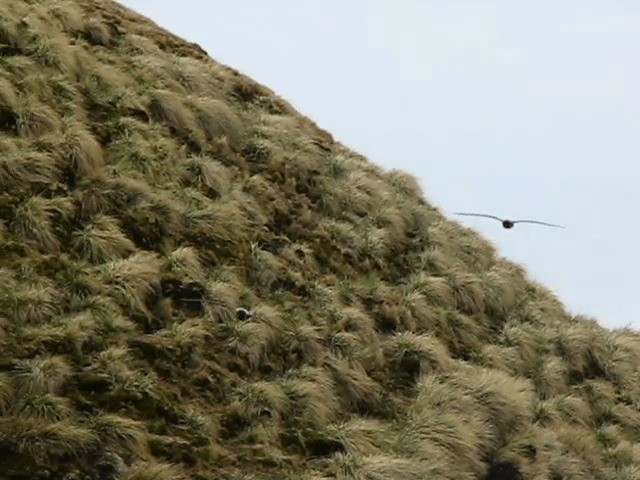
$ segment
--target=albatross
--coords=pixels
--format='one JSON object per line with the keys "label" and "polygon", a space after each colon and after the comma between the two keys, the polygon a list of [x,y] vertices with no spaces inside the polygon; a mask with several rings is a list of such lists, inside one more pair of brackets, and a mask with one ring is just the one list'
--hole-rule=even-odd
{"label": "albatross", "polygon": [[516,223],[527,223],[538,224],[552,227],[561,228],[565,228],[564,226],[535,220],[516,220],[504,219],[493,215],[480,213],[454,212],[455,215],[473,216],[490,218],[501,222],[502,226],[506,229],[510,229],[514,227]]}

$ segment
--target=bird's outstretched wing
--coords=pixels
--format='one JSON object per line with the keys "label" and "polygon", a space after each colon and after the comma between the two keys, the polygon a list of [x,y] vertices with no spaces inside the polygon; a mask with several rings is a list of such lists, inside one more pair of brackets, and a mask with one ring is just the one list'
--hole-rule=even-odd
{"label": "bird's outstretched wing", "polygon": [[560,225],[543,222],[534,220],[514,220],[513,223],[530,223],[543,225],[560,228],[565,228],[564,226]]}
{"label": "bird's outstretched wing", "polygon": [[455,215],[474,216],[490,218],[497,220],[501,222],[503,221],[503,219],[493,215],[477,213],[476,213],[455,212],[454,213]]}

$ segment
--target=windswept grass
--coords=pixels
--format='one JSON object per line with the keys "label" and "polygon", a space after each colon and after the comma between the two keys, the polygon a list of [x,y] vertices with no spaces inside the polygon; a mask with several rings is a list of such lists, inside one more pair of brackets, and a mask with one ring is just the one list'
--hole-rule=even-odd
{"label": "windswept grass", "polygon": [[605,330],[592,318],[569,314],[556,297],[477,234],[447,219],[426,200],[419,180],[403,171],[383,169],[342,145],[266,87],[209,58],[204,51],[110,0],[7,0],[0,16],[0,383],[0,476],[4,479],[89,479],[380,480],[437,478],[455,480],[640,480],[640,335],[631,329]]}
{"label": "windswept grass", "polygon": [[102,147],[91,132],[78,120],[70,118],[63,119],[62,143],[64,147],[64,154],[66,159],[71,162],[70,168],[75,179],[80,179],[93,176],[99,174],[105,163],[104,154]]}
{"label": "windswept grass", "polygon": [[51,184],[55,184],[60,180],[62,172],[61,165],[58,164],[51,154],[45,152],[33,151],[27,151],[19,149],[12,144],[2,145],[7,150],[3,152],[3,157],[0,161],[0,185],[5,192],[12,188],[17,191],[44,190]]}
{"label": "windswept grass", "polygon": [[72,212],[72,204],[68,199],[59,197],[52,199],[37,195],[25,198],[17,204],[13,213],[13,217],[9,223],[9,228],[19,242],[32,245],[44,253],[55,253],[60,251],[61,245],[57,227],[62,223],[67,221]]}

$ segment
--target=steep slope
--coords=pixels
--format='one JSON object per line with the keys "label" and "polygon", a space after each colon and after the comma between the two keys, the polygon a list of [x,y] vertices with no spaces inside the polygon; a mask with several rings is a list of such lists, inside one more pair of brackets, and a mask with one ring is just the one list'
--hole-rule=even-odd
{"label": "steep slope", "polygon": [[4,0],[0,12],[0,267],[0,479],[22,479],[322,479],[640,479],[639,339],[635,331],[606,331],[590,319],[570,316],[547,289],[529,280],[524,270],[500,257],[486,240],[445,218],[425,201],[415,178],[398,171],[385,171],[344,147],[268,89],[214,61],[197,46],[181,40],[120,5],[104,0]]}

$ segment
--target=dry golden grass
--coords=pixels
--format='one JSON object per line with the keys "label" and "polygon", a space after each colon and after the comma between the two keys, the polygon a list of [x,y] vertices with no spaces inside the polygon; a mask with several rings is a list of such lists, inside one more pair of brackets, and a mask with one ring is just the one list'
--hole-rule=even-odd
{"label": "dry golden grass", "polygon": [[427,202],[418,179],[404,172],[384,169],[345,147],[267,88],[209,58],[204,51],[113,2],[90,0],[6,1],[0,16],[0,251],[0,477],[6,480],[60,478],[292,480],[499,479],[574,480],[581,479],[640,480],[640,334],[630,329],[606,330],[588,317],[570,315],[551,291],[531,280],[521,267],[501,258],[493,245],[447,218]]}

